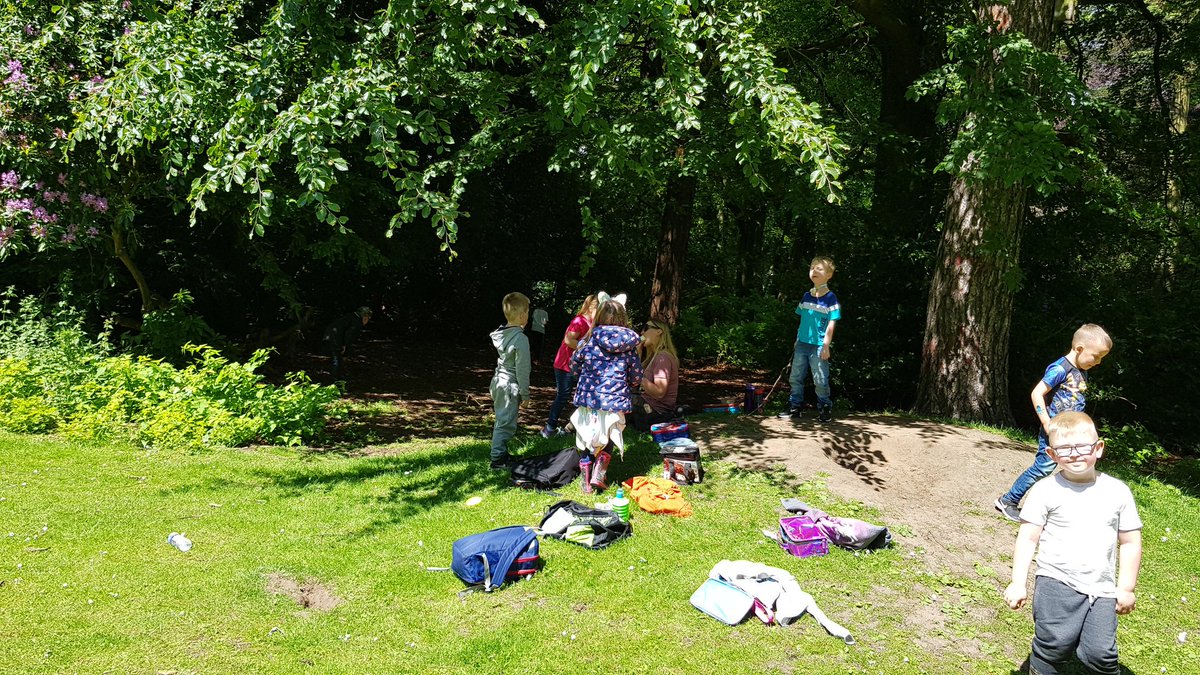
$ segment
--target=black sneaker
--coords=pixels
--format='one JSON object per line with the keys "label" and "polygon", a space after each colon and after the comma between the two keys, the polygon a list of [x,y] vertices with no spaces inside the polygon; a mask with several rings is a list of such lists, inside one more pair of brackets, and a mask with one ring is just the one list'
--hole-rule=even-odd
{"label": "black sneaker", "polygon": [[796,421],[802,419],[801,408],[790,408],[789,410],[782,412],[777,415],[777,419],[786,419]]}
{"label": "black sneaker", "polygon": [[1021,522],[1020,515],[1020,508],[1016,505],[1006,502],[1001,498],[997,498],[994,503],[994,508],[1007,519],[1013,522]]}
{"label": "black sneaker", "polygon": [[819,416],[818,418],[820,422],[825,423],[832,421],[832,411],[831,406],[824,406],[819,409]]}
{"label": "black sneaker", "polygon": [[511,460],[508,456],[490,461],[490,470],[501,471],[505,471],[510,469],[511,465]]}

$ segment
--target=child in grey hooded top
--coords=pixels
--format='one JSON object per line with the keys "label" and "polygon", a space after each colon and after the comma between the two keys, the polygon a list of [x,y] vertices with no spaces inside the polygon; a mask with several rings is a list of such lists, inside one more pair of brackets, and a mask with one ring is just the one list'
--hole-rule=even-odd
{"label": "child in grey hooded top", "polygon": [[508,323],[501,326],[489,335],[498,353],[497,363],[490,387],[490,393],[493,400],[495,419],[490,454],[492,469],[506,469],[509,462],[507,444],[517,430],[519,406],[529,398],[529,381],[531,366],[529,343],[523,329],[528,320],[530,301],[525,295],[515,292],[505,296],[501,304]]}

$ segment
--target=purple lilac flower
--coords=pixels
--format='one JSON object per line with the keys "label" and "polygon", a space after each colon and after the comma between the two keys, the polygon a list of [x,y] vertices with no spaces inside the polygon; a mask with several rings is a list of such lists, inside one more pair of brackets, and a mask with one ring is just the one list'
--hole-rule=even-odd
{"label": "purple lilac flower", "polygon": [[80,197],[80,201],[86,206],[97,212],[105,213],[108,209],[108,203],[106,198],[101,197],[87,193],[83,193]]}
{"label": "purple lilac flower", "polygon": [[15,234],[15,229],[10,226],[0,229],[0,248],[4,247]]}
{"label": "purple lilac flower", "polygon": [[10,85],[15,89],[28,91],[34,87],[28,82],[28,77],[23,71],[22,63],[18,60],[13,59],[7,62],[7,66],[9,70],[9,76],[4,81],[4,83]]}
{"label": "purple lilac flower", "polygon": [[27,35],[32,36],[37,33],[37,29],[32,25],[26,25],[24,30]]}
{"label": "purple lilac flower", "polygon": [[0,189],[17,189],[20,184],[20,177],[14,170],[10,170],[0,175]]}
{"label": "purple lilac flower", "polygon": [[31,198],[11,198],[5,201],[5,207],[9,212],[32,211],[33,207],[33,203]]}
{"label": "purple lilac flower", "polygon": [[121,9],[127,11],[131,8],[131,4],[130,0],[123,0],[121,7],[123,8]]}
{"label": "purple lilac flower", "polygon": [[44,181],[39,180],[34,184],[35,190],[39,191],[44,189],[45,185]]}
{"label": "purple lilac flower", "polygon": [[55,127],[53,131],[53,135],[57,138],[61,139],[65,139],[67,136],[66,132],[61,128]]}
{"label": "purple lilac flower", "polygon": [[125,26],[122,34],[127,36],[130,35],[133,31],[133,27]]}
{"label": "purple lilac flower", "polygon": [[61,241],[68,244],[76,242],[76,234],[68,232],[61,237]]}
{"label": "purple lilac flower", "polygon": [[50,222],[50,214],[44,207],[38,206],[32,210],[32,215],[34,219],[44,222]]}
{"label": "purple lilac flower", "polygon": [[59,173],[57,177],[57,181],[60,185],[65,186],[67,185],[67,175],[64,173]]}
{"label": "purple lilac flower", "polygon": [[48,234],[48,230],[45,225],[35,223],[30,225],[30,231],[33,236],[39,239],[45,239]]}
{"label": "purple lilac flower", "polygon": [[89,227],[86,231],[87,236],[90,238],[94,238],[99,235],[99,231],[95,226]]}

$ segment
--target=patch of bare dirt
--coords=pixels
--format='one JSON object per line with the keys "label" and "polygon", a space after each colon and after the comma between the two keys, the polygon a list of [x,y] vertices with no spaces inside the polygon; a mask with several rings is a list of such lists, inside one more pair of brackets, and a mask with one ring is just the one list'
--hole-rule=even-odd
{"label": "patch of bare dirt", "polygon": [[990,433],[890,415],[851,414],[824,425],[809,417],[798,423],[773,418],[743,417],[707,421],[693,432],[710,454],[720,455],[746,468],[765,469],[782,466],[802,480],[820,476],[835,496],[868,504],[883,513],[897,540],[907,548],[920,550],[930,570],[975,577],[977,564],[990,567],[1004,579],[1009,568],[1002,558],[1011,554],[1016,526],[998,516],[991,504],[1030,463],[1035,449]]}
{"label": "patch of bare dirt", "polygon": [[920,645],[931,653],[959,653],[975,658],[983,656],[982,643],[970,630],[960,635],[956,627],[991,622],[999,608],[1000,580],[1009,578],[1011,554],[1017,526],[998,515],[991,504],[1030,463],[1036,449],[993,434],[889,415],[852,414],[823,425],[811,414],[799,423],[774,418],[742,417],[707,421],[692,433],[710,455],[722,457],[750,470],[776,469],[781,465],[800,480],[821,479],[830,492],[841,499],[861,502],[878,510],[903,550],[920,559],[931,575],[950,574],[977,584],[965,591],[948,586],[933,590],[914,585],[912,594],[889,594],[888,602],[905,607],[906,621],[921,637]]}
{"label": "patch of bare dirt", "polygon": [[320,583],[310,580],[301,583],[289,576],[279,573],[273,573],[267,576],[265,588],[269,594],[282,595],[289,597],[305,610],[312,610],[326,612],[332,610],[344,602],[330,590]]}

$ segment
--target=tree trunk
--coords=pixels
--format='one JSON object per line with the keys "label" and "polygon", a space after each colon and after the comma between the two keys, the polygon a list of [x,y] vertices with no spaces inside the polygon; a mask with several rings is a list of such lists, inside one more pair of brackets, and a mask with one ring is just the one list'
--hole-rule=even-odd
{"label": "tree trunk", "polygon": [[[1026,190],[1023,185],[971,184],[955,179],[946,202],[946,221],[929,292],[922,363],[916,403],[922,413],[959,419],[972,419],[998,424],[1012,423],[1007,376],[1009,336],[1013,298],[1007,280],[1016,262],[1020,226],[1026,203]],[[985,240],[1008,243],[1002,250],[985,249]]]}
{"label": "tree trunk", "polygon": [[[1008,396],[1008,351],[1013,301],[1013,282],[1019,248],[1020,231],[1025,213],[1027,190],[1024,184],[1006,185],[995,180],[968,180],[962,176],[954,178],[945,204],[944,225],[929,293],[921,369],[916,407],[920,413],[1010,425],[1012,417]],[[1054,0],[1015,0],[1011,5],[983,6],[981,19],[993,23],[998,30],[1020,30],[1040,49],[1049,44],[1054,8]],[[991,79],[986,66],[976,77]]]}
{"label": "tree trunk", "polygon": [[[1189,78],[1187,73],[1177,73],[1173,79],[1172,85],[1174,90],[1169,113],[1169,128],[1171,135],[1168,147],[1166,190],[1166,206],[1168,217],[1175,222],[1177,228],[1183,228],[1182,191],[1180,183],[1179,151],[1185,147],[1191,105],[1189,87]],[[1176,261],[1179,255],[1178,237],[1173,236],[1161,250],[1155,264],[1157,272],[1157,291],[1170,292],[1173,286],[1176,272]]]}
{"label": "tree trunk", "polygon": [[662,215],[659,245],[651,292],[650,316],[670,324],[678,323],[684,266],[692,222],[697,181],[694,176],[675,176],[666,185],[664,210]]}
{"label": "tree trunk", "polygon": [[924,4],[919,3],[855,0],[850,4],[876,32],[876,44],[879,50],[881,86],[878,119],[883,134],[877,143],[871,220],[886,232],[900,237],[930,231],[936,219],[937,189],[940,181],[932,180],[932,171],[940,152],[934,106],[929,100],[913,101],[907,98],[908,88],[933,65],[926,57]]}
{"label": "tree trunk", "polygon": [[767,213],[766,209],[761,207],[738,208],[734,213],[738,232],[738,274],[737,283],[739,296],[748,297],[757,284],[758,270],[761,256]]}
{"label": "tree trunk", "polygon": [[140,294],[143,314],[160,307],[145,278],[125,246],[123,232],[117,227],[113,227],[111,233],[115,256],[122,262],[133,278]]}

